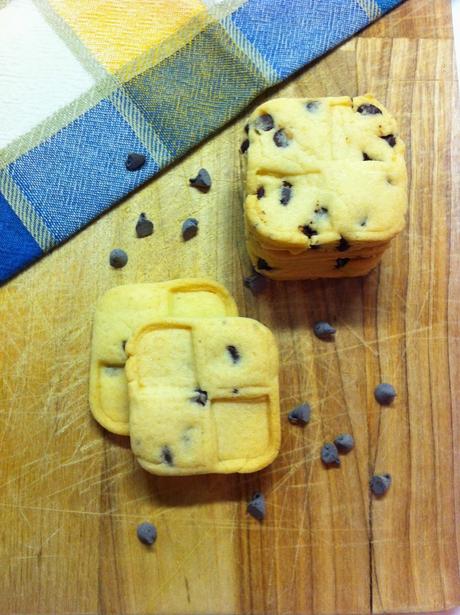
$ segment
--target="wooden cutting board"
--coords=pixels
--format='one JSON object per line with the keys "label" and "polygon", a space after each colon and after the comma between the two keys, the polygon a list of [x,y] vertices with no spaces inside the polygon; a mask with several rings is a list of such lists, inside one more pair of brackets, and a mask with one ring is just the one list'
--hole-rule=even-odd
{"label": "wooden cutting board", "polygon": [[[459,173],[458,105],[449,0],[408,0],[404,5],[300,74],[270,95],[351,95],[371,91],[397,115],[407,144],[411,182],[408,227],[393,244],[379,269],[363,279],[272,284],[267,295],[254,298],[241,284],[250,267],[243,243],[238,149],[243,117],[68,243],[0,289],[1,361],[0,434],[0,613],[66,613],[181,614],[357,614],[399,611],[435,611],[460,603],[459,544],[459,305],[460,294]],[[171,479],[152,477],[136,466],[127,439],[106,434],[90,417],[87,398],[91,322],[95,301],[106,289],[121,283],[164,280],[181,276],[210,276],[225,284],[235,296],[242,315],[259,319],[275,331],[281,355],[282,451],[273,466],[252,476],[208,476]],[[357,445],[338,470],[325,471],[319,460],[320,445],[344,430],[353,434]],[[373,472],[391,472],[394,483],[386,497],[378,501],[369,497],[368,481]],[[303,430],[287,424],[287,411],[305,399],[314,407],[311,424]],[[256,489],[266,494],[268,511],[263,525],[245,515],[246,501]],[[393,383],[399,394],[392,407],[380,408],[373,399],[373,387],[382,380]],[[201,165],[209,169],[215,183],[207,196],[188,188],[188,180]],[[136,538],[136,524],[149,519],[157,525],[159,536],[154,549],[146,549]],[[337,325],[336,343],[322,343],[311,335],[314,320],[326,319]],[[134,237],[134,223],[142,210],[156,223],[155,235],[142,241]],[[185,244],[180,241],[180,221],[191,215],[201,220],[199,237]],[[129,253],[129,265],[116,272],[107,265],[111,248],[122,247]]]}

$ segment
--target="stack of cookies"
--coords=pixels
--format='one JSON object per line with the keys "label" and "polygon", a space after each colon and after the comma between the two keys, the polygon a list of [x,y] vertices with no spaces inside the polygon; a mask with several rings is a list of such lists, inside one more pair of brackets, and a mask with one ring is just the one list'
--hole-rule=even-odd
{"label": "stack of cookies", "polygon": [[277,348],[272,333],[257,321],[239,317],[234,300],[225,288],[213,281],[201,279],[183,279],[154,284],[130,284],[110,289],[98,302],[94,320],[90,378],[90,404],[94,418],[109,431],[130,436],[132,449],[142,467],[155,474],[175,475],[256,471],[271,463],[278,453],[280,442],[280,431]]}
{"label": "stack of cookies", "polygon": [[255,110],[245,128],[246,135],[241,148],[246,176],[246,192],[244,208],[247,246],[251,260],[256,270],[268,277],[280,280],[359,276],[366,274],[377,265],[392,238],[404,228],[407,203],[407,179],[404,158],[405,145],[398,135],[396,122],[380,102],[370,95],[355,98],[343,97],[311,99],[281,98],[268,101]]}

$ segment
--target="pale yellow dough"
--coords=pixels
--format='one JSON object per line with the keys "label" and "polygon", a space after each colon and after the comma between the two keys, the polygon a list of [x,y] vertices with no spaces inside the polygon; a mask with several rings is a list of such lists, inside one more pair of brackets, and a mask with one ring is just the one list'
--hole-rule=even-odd
{"label": "pale yellow dough", "polygon": [[237,316],[238,312],[234,300],[225,288],[212,280],[190,278],[157,283],[131,284],[111,288],[100,299],[97,305],[94,318],[90,375],[90,405],[94,418],[109,431],[124,435],[129,435],[129,406],[127,380],[124,367],[127,356],[125,346],[132,333],[140,326],[163,317],[208,317]]}
{"label": "pale yellow dough", "polygon": [[[404,228],[407,205],[407,178],[404,158],[405,144],[399,136],[395,120],[380,102],[370,95],[353,98],[337,97],[313,99],[283,98],[266,101],[254,111],[249,120],[249,147],[244,155],[246,174],[245,220],[248,248],[254,266],[266,275],[280,279],[302,279],[316,277],[343,277],[351,275],[362,275],[377,264],[381,255],[391,239]],[[291,257],[280,270],[275,257],[269,264],[274,271],[260,270],[258,259],[267,257],[266,250],[283,251]],[[337,270],[336,261],[340,258],[349,258],[347,264]],[[281,131],[286,146],[280,148],[275,142]],[[289,199],[283,205],[283,186],[288,187]],[[265,130],[263,119],[272,118]],[[362,261],[353,265],[354,258]]]}
{"label": "pale yellow dough", "polygon": [[[278,354],[273,334],[264,326],[250,318],[180,319],[165,318],[141,327],[127,344],[128,359],[126,369],[129,386],[130,409],[129,418],[132,449],[142,467],[155,474],[178,475],[211,473],[254,472],[271,463],[279,451],[280,439],[280,422],[278,380]],[[201,404],[196,398],[201,390]]]}

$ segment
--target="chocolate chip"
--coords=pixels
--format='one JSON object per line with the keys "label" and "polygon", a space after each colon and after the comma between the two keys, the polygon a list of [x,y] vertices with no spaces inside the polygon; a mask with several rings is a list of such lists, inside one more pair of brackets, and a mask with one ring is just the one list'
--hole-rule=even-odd
{"label": "chocolate chip", "polygon": [[204,406],[207,404],[208,396],[207,392],[202,390],[198,387],[195,391],[196,395],[192,398],[192,401],[199,404],[199,405]]}
{"label": "chocolate chip", "polygon": [[184,241],[188,241],[196,236],[198,232],[198,227],[199,223],[197,219],[193,218],[188,218],[183,222],[182,227],[182,236]]}
{"label": "chocolate chip", "polygon": [[126,252],[120,249],[115,249],[111,251],[109,259],[110,265],[114,268],[123,268],[127,264],[128,260],[128,256]]}
{"label": "chocolate chip", "polygon": [[318,207],[314,210],[316,215],[322,217],[322,216],[326,216],[328,213],[328,209],[324,207]]}
{"label": "chocolate chip", "polygon": [[387,492],[391,485],[392,481],[391,475],[387,474],[378,474],[374,475],[370,481],[370,488],[374,495],[378,496],[382,496]]}
{"label": "chocolate chip", "polygon": [[245,139],[242,143],[240,147],[240,151],[243,155],[248,149],[250,144],[249,139]]}
{"label": "chocolate chip", "polygon": [[122,344],[122,348],[123,352],[125,352],[127,341],[128,340],[123,340],[121,346]]}
{"label": "chocolate chip", "polygon": [[244,127],[244,131],[247,135],[249,132],[249,123],[247,123]]}
{"label": "chocolate chip", "polygon": [[311,101],[307,103],[306,104],[306,109],[310,112],[317,112],[320,106],[320,102],[318,101]]}
{"label": "chocolate chip", "polygon": [[314,249],[315,250],[320,249],[321,245],[322,244],[317,243],[313,244],[314,243],[310,243],[310,249]]}
{"label": "chocolate chip", "polygon": [[140,541],[144,544],[149,546],[153,545],[157,538],[157,531],[156,527],[152,524],[147,522],[144,522],[137,527],[137,536]]}
{"label": "chocolate chip", "polygon": [[320,339],[328,339],[336,333],[336,329],[327,322],[323,321],[319,321],[314,324],[313,329],[314,334]]}
{"label": "chocolate chip", "polygon": [[267,279],[263,276],[255,272],[249,276],[244,279],[244,286],[250,289],[253,294],[258,294],[262,292],[267,288],[268,284]]}
{"label": "chocolate chip", "polygon": [[369,161],[374,160],[368,156],[364,151],[363,154],[363,161]]}
{"label": "chocolate chip", "polygon": [[236,395],[239,394],[239,389],[237,388],[233,388],[232,390],[232,394]]}
{"label": "chocolate chip", "polygon": [[260,258],[258,258],[257,263],[257,269],[269,271],[273,270],[273,266],[272,268],[264,259]]}
{"label": "chocolate chip", "polygon": [[338,258],[340,259],[336,259],[336,263],[335,268],[338,269],[343,267],[347,265],[347,263],[351,260],[348,258]]}
{"label": "chocolate chip", "polygon": [[255,127],[259,129],[259,130],[268,131],[272,130],[274,126],[274,122],[273,117],[269,114],[261,114],[255,121]]}
{"label": "chocolate chip", "polygon": [[293,185],[286,181],[283,181],[282,184],[280,202],[283,205],[287,205],[291,198],[292,186]]}
{"label": "chocolate chip", "polygon": [[239,352],[237,348],[233,345],[228,345],[226,348],[230,355],[232,359],[233,363],[238,363],[241,357]]}
{"label": "chocolate chip", "polygon": [[341,237],[340,240],[339,244],[337,248],[338,251],[345,251],[349,249],[350,247],[350,245],[347,240],[343,237]]}
{"label": "chocolate chip", "polygon": [[201,168],[196,176],[196,177],[189,179],[190,186],[196,188],[202,192],[206,193],[210,190],[212,181],[210,176],[207,170],[203,168]]}
{"label": "chocolate chip", "polygon": [[265,518],[266,508],[264,495],[259,492],[255,492],[247,506],[247,512],[257,520],[261,521]]}
{"label": "chocolate chip", "polygon": [[394,135],[393,134],[390,134],[380,137],[387,142],[391,147],[394,147],[396,144],[396,139]]}
{"label": "chocolate chip", "polygon": [[318,235],[318,232],[310,226],[308,225],[303,225],[300,229],[304,235],[305,235],[309,238],[314,237],[312,236]]}
{"label": "chocolate chip", "polygon": [[326,465],[331,465],[340,466],[340,460],[338,451],[336,446],[333,442],[329,442],[324,444],[321,450],[321,458],[322,462]]}
{"label": "chocolate chip", "polygon": [[147,218],[145,213],[141,213],[135,227],[137,238],[144,238],[153,234],[154,228],[154,223]]}
{"label": "chocolate chip", "polygon": [[382,114],[382,112],[379,108],[372,104],[362,104],[357,108],[357,112],[363,115],[369,115]]}
{"label": "chocolate chip", "polygon": [[344,433],[339,435],[335,438],[334,443],[341,454],[342,453],[347,453],[351,451],[354,447],[354,439],[352,435]]}
{"label": "chocolate chip", "polygon": [[144,155],[136,153],[129,153],[126,159],[125,164],[127,171],[135,171],[141,168],[145,164],[146,158]]}
{"label": "chocolate chip", "polygon": [[260,199],[264,197],[265,195],[265,188],[262,186],[257,189],[257,199]]}
{"label": "chocolate chip", "polygon": [[295,408],[288,413],[288,419],[290,423],[303,426],[307,424],[310,420],[311,412],[311,406],[307,403],[303,403]]}
{"label": "chocolate chip", "polygon": [[377,402],[382,405],[390,405],[393,401],[396,396],[396,392],[394,388],[391,384],[385,383],[381,383],[375,388],[374,392],[374,396]]}
{"label": "chocolate chip", "polygon": [[285,129],[280,129],[274,133],[273,139],[277,147],[281,147],[284,148],[288,146],[289,146],[290,142],[284,130]]}
{"label": "chocolate chip", "polygon": [[361,227],[365,227],[367,224],[367,219],[365,219],[361,221],[360,225]]}
{"label": "chocolate chip", "polygon": [[172,466],[173,464],[173,456],[171,451],[168,446],[163,446],[162,448],[161,455],[161,459],[162,463],[166,463],[168,465]]}

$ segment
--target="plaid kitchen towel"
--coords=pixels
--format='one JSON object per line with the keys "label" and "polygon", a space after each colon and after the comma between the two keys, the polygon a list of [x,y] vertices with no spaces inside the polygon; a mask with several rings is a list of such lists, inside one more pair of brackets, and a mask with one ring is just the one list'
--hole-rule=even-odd
{"label": "plaid kitchen towel", "polygon": [[[66,239],[228,121],[264,89],[280,81],[382,15],[403,0],[0,0],[0,283]],[[133,173],[124,164],[129,152],[145,155],[145,164]]]}

